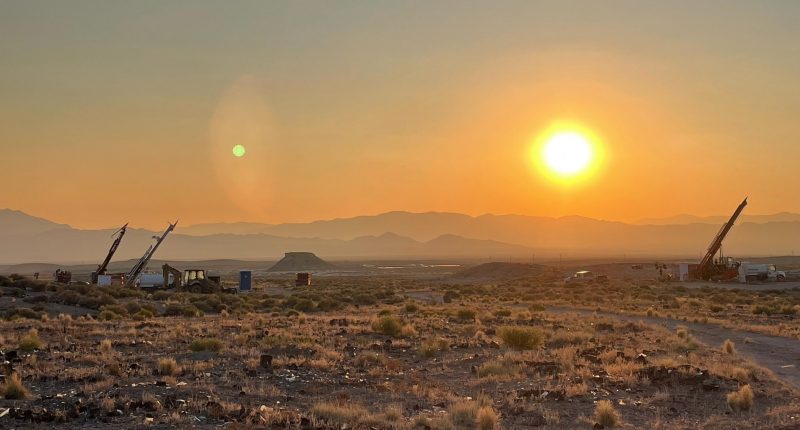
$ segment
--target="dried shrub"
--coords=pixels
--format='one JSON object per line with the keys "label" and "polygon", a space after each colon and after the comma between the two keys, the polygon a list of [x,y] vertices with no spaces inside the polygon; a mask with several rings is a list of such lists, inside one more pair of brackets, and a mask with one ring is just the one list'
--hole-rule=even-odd
{"label": "dried shrub", "polygon": [[499,421],[499,417],[496,411],[492,407],[488,406],[484,406],[479,409],[477,413],[476,420],[476,426],[478,430],[492,430],[498,425]]}
{"label": "dried shrub", "polygon": [[5,380],[4,384],[0,387],[0,391],[2,394],[4,399],[13,400],[20,400],[28,398],[28,391],[23,385],[20,377],[17,373],[13,373],[10,377]]}
{"label": "dried shrub", "polygon": [[728,354],[733,356],[736,352],[735,345],[730,339],[726,339],[724,343],[723,344],[723,351]]}
{"label": "dried shrub", "polygon": [[745,411],[750,410],[753,404],[754,394],[750,386],[751,385],[742,385],[738,391],[732,392],[727,395],[727,403],[734,411]]}
{"label": "dried shrub", "polygon": [[542,345],[544,340],[544,336],[541,330],[532,327],[514,326],[503,326],[498,331],[499,336],[506,346],[519,351],[526,350],[530,350]]}
{"label": "dried shrub", "polygon": [[605,427],[616,427],[620,422],[620,417],[613,405],[609,400],[601,400],[597,402],[594,414],[595,421]]}
{"label": "dried shrub", "polygon": [[191,342],[189,349],[194,352],[218,352],[222,349],[224,345],[222,341],[218,339],[214,338],[203,338],[201,339],[196,339]]}
{"label": "dried shrub", "polygon": [[20,339],[19,344],[19,349],[24,352],[31,352],[35,350],[41,349],[43,346],[43,341],[39,338],[37,329],[31,329],[28,333]]}
{"label": "dried shrub", "polygon": [[181,370],[175,359],[170,357],[165,358],[160,358],[158,361],[158,371],[159,375],[166,376],[173,376],[181,372]]}
{"label": "dried shrub", "polygon": [[384,316],[379,319],[373,322],[372,327],[374,331],[383,334],[391,336],[396,336],[400,334],[402,330],[403,325],[400,320],[394,317],[388,316]]}

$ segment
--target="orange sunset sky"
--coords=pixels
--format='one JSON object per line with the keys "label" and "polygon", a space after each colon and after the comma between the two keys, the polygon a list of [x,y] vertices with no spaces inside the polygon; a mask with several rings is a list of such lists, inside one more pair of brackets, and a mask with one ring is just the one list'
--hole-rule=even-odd
{"label": "orange sunset sky", "polygon": [[[85,229],[130,224],[159,229],[178,217],[183,225],[221,221],[297,222],[399,210],[563,216],[572,214],[623,221],[685,213],[701,215],[729,214],[745,195],[751,197],[750,213],[800,212],[800,200],[795,198],[800,156],[800,1],[574,1],[244,2],[235,8],[218,1],[56,2],[11,1],[0,4],[0,184],[0,208],[12,208]],[[539,142],[550,126],[570,123],[591,134],[595,157],[588,172],[567,180],[555,180],[540,161]],[[247,148],[242,158],[233,155],[235,144]]]}

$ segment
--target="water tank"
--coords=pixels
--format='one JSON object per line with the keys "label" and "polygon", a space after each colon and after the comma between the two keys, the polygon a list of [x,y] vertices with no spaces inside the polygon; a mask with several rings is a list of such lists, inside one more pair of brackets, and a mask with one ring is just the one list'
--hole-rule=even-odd
{"label": "water tank", "polygon": [[150,288],[154,287],[163,286],[163,274],[149,274],[145,273],[140,275],[138,282],[140,288]]}
{"label": "water tank", "polygon": [[247,270],[241,270],[240,273],[240,280],[239,287],[240,291],[250,291],[252,287],[252,275],[251,271]]}

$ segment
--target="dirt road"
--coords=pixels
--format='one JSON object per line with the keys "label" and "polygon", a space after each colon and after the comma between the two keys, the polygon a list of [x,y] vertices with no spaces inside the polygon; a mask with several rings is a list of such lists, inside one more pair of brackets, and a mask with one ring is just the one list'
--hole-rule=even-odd
{"label": "dirt road", "polygon": [[[729,329],[713,324],[694,323],[658,317],[629,316],[599,311],[596,315],[630,321],[642,321],[649,324],[660,325],[673,330],[679,325],[687,327],[694,338],[711,347],[721,347],[726,338],[733,341],[739,354],[744,357],[763,367],[771,370],[778,377],[795,387],[800,389],[800,341],[784,337],[779,337],[744,331]],[[563,313],[596,314],[592,311],[568,308],[548,308],[546,312]]]}
{"label": "dirt road", "polygon": [[706,287],[724,289],[737,289],[749,291],[789,290],[799,288],[800,288],[800,281],[773,282],[763,283],[752,283],[746,284],[733,282],[729,283],[720,283],[714,282],[700,281],[698,282],[677,282],[673,285],[679,285],[688,288],[701,288]]}

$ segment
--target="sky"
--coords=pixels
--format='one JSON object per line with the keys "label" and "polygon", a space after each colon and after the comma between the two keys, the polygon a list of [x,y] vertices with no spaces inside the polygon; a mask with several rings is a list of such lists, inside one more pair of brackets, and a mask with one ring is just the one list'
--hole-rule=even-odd
{"label": "sky", "polygon": [[[86,229],[130,224],[157,229],[178,218],[184,224],[215,222],[300,222],[402,210],[554,216],[577,215],[623,221],[685,213],[712,215],[731,213],[744,196],[750,196],[749,213],[800,212],[794,190],[800,176],[794,160],[800,159],[800,28],[800,1],[782,1],[366,1],[7,1],[0,2],[0,205]],[[547,129],[566,122],[590,131],[601,158],[590,173],[571,181],[554,180],[538,163],[537,141]],[[243,157],[232,155],[235,144],[247,148]]]}

